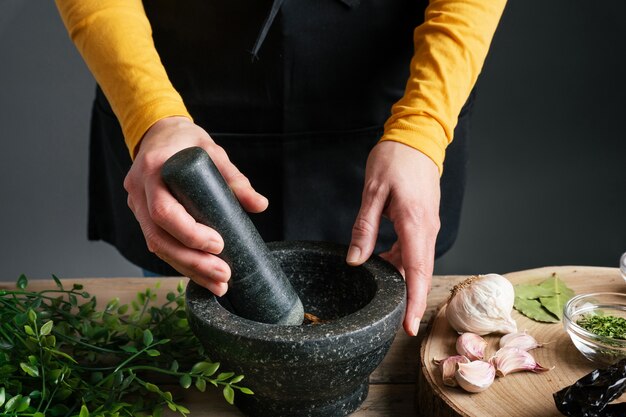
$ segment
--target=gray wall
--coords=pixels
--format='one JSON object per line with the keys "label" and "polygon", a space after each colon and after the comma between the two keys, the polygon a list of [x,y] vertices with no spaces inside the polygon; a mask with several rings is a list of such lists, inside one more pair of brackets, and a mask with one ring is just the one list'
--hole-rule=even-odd
{"label": "gray wall", "polygon": [[94,94],[95,82],[69,39],[52,0],[0,0],[0,135],[2,146],[0,154],[0,189],[4,192],[0,209],[0,280],[15,280],[21,272],[32,278],[44,278],[53,273],[60,277],[109,276],[137,276],[140,270],[129,263],[107,244],[86,240],[87,174],[88,136],[91,102]]}
{"label": "gray wall", "polygon": [[[626,45],[626,27],[621,20],[626,13],[625,1],[605,1],[601,8],[577,0],[531,1],[511,0],[508,5],[483,72],[473,120],[470,174],[460,234],[456,246],[437,263],[436,272],[461,274],[510,271],[546,265],[577,264],[616,266],[621,252],[626,250],[626,144],[622,124],[626,108],[623,98],[626,88],[621,61]],[[21,273],[42,279],[52,273],[62,277],[138,275],[139,271],[106,244],[86,241],[87,136],[94,82],[67,36],[52,1],[0,0],[0,189],[4,192],[0,209],[0,280],[13,280]]]}
{"label": "gray wall", "polygon": [[513,0],[508,3],[483,72],[473,124],[469,183],[460,236],[455,248],[440,261],[437,271],[455,273],[502,272],[548,265],[593,265],[618,266],[620,254],[626,250],[626,134],[624,130],[626,83],[624,76],[624,52],[626,48],[626,1],[605,1],[601,7],[578,0],[539,1]]}

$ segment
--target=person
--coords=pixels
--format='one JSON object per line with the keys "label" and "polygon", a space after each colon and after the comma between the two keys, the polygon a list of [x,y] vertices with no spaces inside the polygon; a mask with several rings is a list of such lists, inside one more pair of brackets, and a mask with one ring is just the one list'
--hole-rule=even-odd
{"label": "person", "polygon": [[407,307],[403,326],[409,335],[417,334],[431,283],[434,259],[447,251],[456,237],[465,180],[468,125],[474,88],[506,0],[331,0],[225,0],[172,2],[153,0],[55,0],[69,34],[98,83],[91,124],[89,238],[110,241],[128,259],[147,270],[162,274],[182,273],[219,296],[227,292],[230,269],[218,256],[225,243],[217,232],[196,222],[168,192],[158,174],[164,161],[179,150],[195,145],[205,148],[265,240],[326,240],[349,244],[346,260],[349,265],[362,265],[375,251],[401,271],[407,283]]}

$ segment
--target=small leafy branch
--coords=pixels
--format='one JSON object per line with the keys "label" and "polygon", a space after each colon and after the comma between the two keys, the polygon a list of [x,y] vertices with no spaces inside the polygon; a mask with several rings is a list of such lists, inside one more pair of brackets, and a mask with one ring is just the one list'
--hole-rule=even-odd
{"label": "small leafy branch", "polygon": [[97,300],[76,283],[68,290],[55,275],[56,288],[37,292],[27,291],[28,279],[23,275],[18,278],[16,290],[0,290],[0,417],[86,417],[161,416],[165,407],[186,417],[191,411],[177,402],[178,396],[162,387],[176,384],[186,389],[194,385],[197,390],[204,392],[208,383],[221,388],[226,401],[233,405],[235,389],[244,394],[253,394],[250,389],[237,385],[244,377],[227,371],[217,374],[220,365],[207,359],[193,364],[189,359],[207,357],[202,346],[190,330],[184,309],[184,288],[181,280],[175,292],[169,292],[163,305],[155,306],[157,286],[138,293],[130,304],[121,304],[118,298],[109,301],[102,310],[96,310]]}

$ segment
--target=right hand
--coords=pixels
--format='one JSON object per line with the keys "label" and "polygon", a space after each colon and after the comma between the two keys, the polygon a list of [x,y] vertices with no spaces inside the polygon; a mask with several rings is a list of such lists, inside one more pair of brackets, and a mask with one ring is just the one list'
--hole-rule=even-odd
{"label": "right hand", "polygon": [[427,297],[431,287],[436,238],[440,227],[439,210],[440,193],[439,172],[434,162],[420,151],[394,141],[384,141],[377,144],[370,153],[366,165],[365,182],[361,207],[354,224],[351,243],[347,258],[349,265],[360,265],[370,257],[375,247],[381,216],[386,217],[392,222],[398,238],[389,251],[379,255],[396,267],[405,278],[407,287],[407,304],[404,322],[405,332],[411,336],[417,335],[422,317],[426,309]]}
{"label": "right hand", "polygon": [[124,187],[128,193],[128,204],[139,223],[146,240],[148,249],[181,273],[218,296],[222,296],[226,293],[231,272],[229,266],[217,256],[223,250],[224,242],[219,233],[207,226],[196,222],[170,193],[161,178],[160,171],[163,164],[170,156],[185,148],[196,146],[202,147],[209,155],[245,210],[254,213],[262,212],[268,205],[268,200],[253,189],[248,179],[232,164],[223,148],[216,144],[206,131],[185,117],[168,117],[157,122],[147,131],[142,139],[135,159],[124,181]]}

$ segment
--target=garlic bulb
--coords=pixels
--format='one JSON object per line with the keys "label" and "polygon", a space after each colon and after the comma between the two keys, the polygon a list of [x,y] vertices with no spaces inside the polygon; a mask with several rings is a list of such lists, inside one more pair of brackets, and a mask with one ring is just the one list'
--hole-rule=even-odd
{"label": "garlic bulb", "polygon": [[459,333],[471,332],[480,335],[492,333],[511,333],[517,331],[517,326],[511,315],[515,296],[512,284],[503,276],[496,274],[485,274],[471,277],[454,287],[446,307],[446,316],[451,326]]}
{"label": "garlic bulb", "polygon": [[463,355],[472,360],[479,360],[484,358],[485,350],[487,346],[487,342],[480,336],[474,333],[467,332],[462,334],[457,338],[456,345],[456,349],[458,354]]}
{"label": "garlic bulb", "polygon": [[536,341],[534,337],[528,334],[525,330],[524,332],[511,333],[504,336],[500,339],[499,344],[499,348],[510,347],[518,348],[522,350],[527,351],[543,346],[543,344]]}
{"label": "garlic bulb", "polygon": [[458,363],[458,367],[455,376],[460,387],[469,392],[475,393],[483,391],[489,387],[494,381],[496,372],[494,366],[490,363],[482,361],[475,361],[468,363]]}
{"label": "garlic bulb", "polygon": [[444,385],[452,387],[456,387],[458,384],[455,378],[455,374],[457,369],[457,363],[469,363],[470,361],[467,357],[460,355],[455,355],[439,360],[435,359],[433,362],[440,367],[442,374],[442,379]]}
{"label": "garlic bulb", "polygon": [[506,374],[522,371],[531,371],[536,373],[548,371],[553,368],[546,368],[537,363],[531,354],[524,350],[516,348],[506,347],[498,350],[494,356],[490,359],[490,363],[495,367],[497,375],[501,377],[508,375]]}

